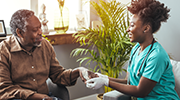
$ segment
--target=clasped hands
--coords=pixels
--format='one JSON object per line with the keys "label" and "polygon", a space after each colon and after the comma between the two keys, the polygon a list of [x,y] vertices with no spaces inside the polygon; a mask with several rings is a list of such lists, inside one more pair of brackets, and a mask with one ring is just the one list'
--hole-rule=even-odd
{"label": "clasped hands", "polygon": [[85,82],[87,88],[94,89],[98,89],[102,87],[104,85],[109,86],[109,79],[107,75],[105,75],[98,73],[94,73],[91,71],[89,71],[89,70],[82,67],[82,69],[80,71],[80,76],[83,82]]}

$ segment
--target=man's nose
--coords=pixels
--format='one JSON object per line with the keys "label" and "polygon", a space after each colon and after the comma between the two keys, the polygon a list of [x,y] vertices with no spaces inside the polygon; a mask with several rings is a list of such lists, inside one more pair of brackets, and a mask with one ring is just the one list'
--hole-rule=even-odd
{"label": "man's nose", "polygon": [[43,29],[39,28],[38,33],[39,34],[41,35],[42,34],[42,30]]}

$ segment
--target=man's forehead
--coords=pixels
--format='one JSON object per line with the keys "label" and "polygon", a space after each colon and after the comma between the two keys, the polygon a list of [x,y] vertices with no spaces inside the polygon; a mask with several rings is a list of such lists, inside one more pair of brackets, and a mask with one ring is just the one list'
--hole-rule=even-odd
{"label": "man's forehead", "polygon": [[40,26],[41,24],[39,20],[36,16],[33,16],[31,17],[25,21],[25,25],[28,27],[35,28]]}

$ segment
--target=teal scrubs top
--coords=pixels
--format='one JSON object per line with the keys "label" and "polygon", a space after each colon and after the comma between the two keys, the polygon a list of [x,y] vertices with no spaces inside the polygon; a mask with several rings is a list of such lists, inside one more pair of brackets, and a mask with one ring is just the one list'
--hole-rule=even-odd
{"label": "teal scrubs top", "polygon": [[[138,86],[140,79],[142,76],[149,79],[157,82],[157,83],[150,93],[144,98],[138,98],[138,100],[176,100],[180,100],[174,88],[175,88],[175,80],[174,75],[172,70],[172,66],[168,55],[161,45],[157,42],[155,42],[146,59],[143,64],[139,74],[138,76],[137,74],[143,60],[148,52],[151,46],[150,44],[148,47],[146,47],[139,55],[140,48],[138,43],[134,46],[131,52],[131,56],[130,61],[131,59],[131,65],[130,62],[127,70],[129,73],[129,77],[130,85]],[[136,48],[138,50],[135,52]],[[134,54],[132,58],[132,56],[133,52]]]}

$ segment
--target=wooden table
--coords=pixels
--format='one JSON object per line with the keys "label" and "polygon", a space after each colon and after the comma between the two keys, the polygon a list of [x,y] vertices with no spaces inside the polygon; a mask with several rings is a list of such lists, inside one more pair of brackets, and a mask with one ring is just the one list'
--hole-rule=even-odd
{"label": "wooden table", "polygon": [[52,45],[56,45],[69,44],[75,44],[76,43],[74,38],[72,36],[73,33],[68,33],[70,34],[63,33],[65,34],[58,34],[50,35],[46,35],[47,38],[51,40],[50,41]]}
{"label": "wooden table", "polygon": [[[51,44],[54,45],[71,44],[75,44],[76,42],[74,38],[72,37],[73,33],[65,33],[61,34],[49,34],[45,35],[50,41]],[[12,34],[7,35],[9,36],[4,37],[0,37],[0,42],[6,39],[12,35]]]}

